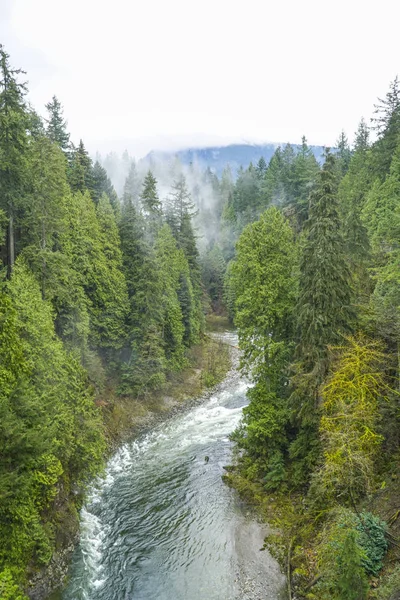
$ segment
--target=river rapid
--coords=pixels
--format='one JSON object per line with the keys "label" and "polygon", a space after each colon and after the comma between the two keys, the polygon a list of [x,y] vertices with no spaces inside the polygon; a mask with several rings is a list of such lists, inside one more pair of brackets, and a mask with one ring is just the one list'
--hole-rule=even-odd
{"label": "river rapid", "polygon": [[[261,551],[266,528],[249,515],[238,499],[236,493],[222,482],[223,466],[230,463],[232,446],[228,436],[240,422],[243,407],[247,404],[246,393],[249,383],[234,369],[212,395],[202,403],[159,424],[150,432],[122,446],[108,463],[105,476],[93,484],[81,515],[81,539],[72,561],[68,586],[61,595],[62,600],[279,600],[283,597],[284,579],[276,562],[267,551]],[[226,333],[222,336],[228,344],[238,344],[234,333]]]}

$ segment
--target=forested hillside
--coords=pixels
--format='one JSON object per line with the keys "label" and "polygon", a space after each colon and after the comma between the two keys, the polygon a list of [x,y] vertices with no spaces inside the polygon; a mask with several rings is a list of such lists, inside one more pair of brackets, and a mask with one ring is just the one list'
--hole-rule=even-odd
{"label": "forested hillside", "polygon": [[[222,214],[221,251],[229,261],[222,294],[239,332],[243,368],[254,380],[241,426],[234,434],[238,462],[228,478],[245,496],[253,498],[282,530],[282,535],[269,540],[292,576],[296,597],[341,600],[372,598],[387,599],[400,590],[400,569],[396,566],[399,458],[399,423],[400,209],[400,88],[396,78],[385,97],[375,107],[371,128],[362,119],[351,149],[342,133],[335,154],[326,149],[324,165],[320,168],[304,142],[301,152],[277,151],[268,166],[258,167],[243,173],[229,195]],[[226,231],[239,234],[235,255],[226,243]],[[387,551],[390,551],[383,572],[382,565]],[[221,279],[215,270],[212,284]]]}
{"label": "forested hillside", "polygon": [[60,101],[55,97],[46,105],[47,117],[43,121],[28,103],[24,72],[12,68],[6,50],[0,46],[0,228],[1,260],[0,319],[0,595],[2,599],[21,600],[26,579],[51,560],[58,535],[76,521],[86,482],[99,472],[105,452],[104,425],[95,401],[111,378],[120,397],[144,399],[163,384],[169,374],[180,370],[188,364],[187,349],[200,341],[204,318],[200,266],[192,220],[195,210],[182,176],[172,186],[167,205],[161,206],[155,178],[150,171],[139,181],[132,163],[120,200],[100,163],[93,164],[82,141],[76,146],[70,140]]}

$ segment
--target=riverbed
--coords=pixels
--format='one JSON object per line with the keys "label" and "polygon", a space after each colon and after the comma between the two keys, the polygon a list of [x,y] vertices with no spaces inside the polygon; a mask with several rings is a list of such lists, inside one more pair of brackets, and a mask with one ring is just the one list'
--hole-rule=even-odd
{"label": "riverbed", "polygon": [[[265,525],[258,523],[238,499],[237,494],[223,483],[224,465],[230,464],[232,448],[229,435],[240,422],[243,407],[247,404],[246,392],[249,384],[235,368],[212,395],[199,404],[157,425],[149,432],[122,446],[108,463],[105,476],[93,484],[81,515],[81,540],[72,561],[68,586],[60,596],[65,600],[281,600],[285,582],[278,565],[266,550],[261,551],[267,530]],[[224,333],[224,341],[234,346],[238,343],[234,333]]]}

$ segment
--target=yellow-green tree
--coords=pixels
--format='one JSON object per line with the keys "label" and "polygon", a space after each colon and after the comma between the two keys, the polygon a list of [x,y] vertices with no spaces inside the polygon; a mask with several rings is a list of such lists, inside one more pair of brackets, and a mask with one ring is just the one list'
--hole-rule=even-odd
{"label": "yellow-green tree", "polygon": [[323,444],[323,463],[321,469],[315,473],[314,486],[321,486],[323,494],[329,498],[337,497],[343,500],[353,500],[373,487],[375,463],[383,437],[378,433],[379,411],[380,402],[385,400],[390,390],[385,377],[384,367],[387,360],[380,342],[367,340],[364,336],[346,337],[346,344],[332,349],[336,354],[331,374],[322,391],[323,400],[320,432]]}

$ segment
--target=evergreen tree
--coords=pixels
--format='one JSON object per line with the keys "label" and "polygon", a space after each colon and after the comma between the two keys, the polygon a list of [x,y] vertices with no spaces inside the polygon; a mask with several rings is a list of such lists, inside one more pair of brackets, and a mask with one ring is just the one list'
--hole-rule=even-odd
{"label": "evergreen tree", "polygon": [[264,158],[265,157],[261,157],[258,162],[256,166],[256,172],[259,178],[262,179],[264,176],[267,170],[267,164]]}
{"label": "evergreen tree", "polygon": [[[197,313],[197,318],[193,321],[201,323],[201,297],[202,293],[201,284],[201,275],[198,252],[195,235],[192,224],[192,218],[196,213],[195,208],[188,190],[183,174],[173,185],[173,190],[168,200],[166,218],[180,249],[182,249],[189,265],[191,285],[194,296],[194,307],[190,304],[186,307],[181,306],[183,313],[187,315],[193,310]],[[186,327],[185,338],[186,343],[190,345],[196,341],[199,330]],[[190,289],[189,283],[183,277],[182,282],[182,289],[180,295],[182,302],[188,302],[190,297],[189,289]]]}
{"label": "evergreen tree", "polygon": [[58,145],[67,157],[69,156],[70,146],[70,136],[67,130],[67,123],[63,116],[63,108],[60,102],[55,95],[54,95],[51,101],[45,105],[48,113],[48,117],[46,120],[47,125],[46,132],[50,140]]}
{"label": "evergreen tree", "polygon": [[162,205],[157,192],[157,180],[149,170],[144,180],[140,198],[142,207],[146,221],[150,242],[153,243],[157,234],[158,230],[161,225],[162,217]]}
{"label": "evergreen tree", "polygon": [[119,200],[114,188],[109,178],[105,169],[101,165],[98,160],[96,161],[93,168],[93,190],[92,197],[96,205],[104,192],[106,194],[112,206],[117,217],[119,217],[120,209]]}
{"label": "evergreen tree", "polygon": [[309,218],[305,227],[305,238],[301,254],[300,267],[299,295],[296,313],[298,322],[298,342],[296,350],[296,360],[292,382],[294,389],[291,396],[293,418],[299,429],[299,433],[291,448],[292,456],[297,462],[299,480],[304,481],[318,456],[318,428],[320,400],[320,386],[324,380],[328,367],[328,345],[336,342],[341,332],[349,331],[354,317],[354,311],[351,305],[351,287],[349,270],[345,259],[339,214],[335,171],[336,167],[333,155],[327,152],[326,159],[315,190],[311,196]]}
{"label": "evergreen tree", "polygon": [[244,409],[244,418],[242,426],[233,438],[246,453],[245,460],[250,457],[253,470],[260,476],[267,487],[274,488],[285,479],[285,458],[287,443],[286,430],[289,414],[287,406],[287,369],[291,354],[291,337],[296,284],[293,274],[295,257],[292,229],[277,208],[272,207],[260,216],[260,220],[246,227],[239,239],[237,246],[237,257],[230,271],[231,282],[236,300],[235,323],[238,327],[240,347],[242,351],[242,367],[253,376],[256,385],[249,391],[250,405]]}
{"label": "evergreen tree", "polygon": [[177,244],[168,225],[164,224],[158,234],[155,247],[155,253],[160,280],[162,296],[163,320],[162,327],[163,333],[164,349],[167,361],[170,368],[177,370],[185,364],[184,355],[184,338],[185,328],[180,300],[178,295],[180,288],[181,277],[189,272],[188,264],[182,250],[178,249]]}
{"label": "evergreen tree", "polygon": [[383,180],[390,170],[390,166],[393,155],[397,146],[400,132],[400,90],[398,77],[390,84],[389,90],[384,99],[379,98],[378,102],[375,106],[374,117],[372,120],[373,125],[378,135],[378,140],[374,145],[371,164],[376,176]]}
{"label": "evergreen tree", "polygon": [[0,299],[0,322],[1,390],[0,395],[1,429],[0,442],[2,458],[0,469],[0,525],[2,533],[0,540],[0,569],[9,566],[17,572],[33,562],[39,566],[48,564],[54,551],[54,513],[51,509],[58,495],[68,494],[69,477],[77,485],[88,480],[98,469],[105,448],[98,414],[82,368],[64,349],[54,331],[51,306],[43,301],[38,284],[24,264],[18,259],[11,279]]}
{"label": "evergreen tree", "polygon": [[29,174],[27,178],[24,217],[20,229],[20,240],[17,248],[23,255],[40,282],[43,298],[52,300],[57,292],[61,277],[60,272],[65,266],[65,258],[60,251],[59,239],[65,232],[67,226],[66,219],[66,207],[65,203],[68,196],[68,186],[66,178],[66,160],[61,150],[47,138],[43,136],[38,138],[31,144],[29,160]]}
{"label": "evergreen tree", "polygon": [[257,171],[251,163],[246,170],[239,171],[238,176],[233,194],[233,206],[237,221],[239,220],[241,224],[241,229],[246,225],[256,220],[260,213],[260,179]]}
{"label": "evergreen tree", "polygon": [[376,179],[367,196],[361,214],[361,219],[368,233],[372,254],[372,263],[375,285],[370,301],[374,326],[396,352],[400,342],[400,278],[399,274],[400,256],[398,244],[400,233],[400,143],[392,160],[389,174],[383,183]]}
{"label": "evergreen tree", "polygon": [[117,227],[113,210],[106,195],[102,196],[96,209],[87,190],[85,194],[77,193],[70,196],[68,204],[68,230],[61,240],[63,252],[68,256],[69,263],[77,276],[77,285],[83,289],[88,301],[87,305],[90,318],[90,334],[89,338],[92,348],[102,348],[107,355],[119,349],[123,345],[125,336],[125,319],[127,307],[126,283],[122,273],[122,268]]}
{"label": "evergreen tree", "polygon": [[362,565],[362,554],[357,544],[356,536],[355,532],[350,531],[346,537],[340,553],[337,558],[340,565],[340,568],[335,595],[337,600],[365,600],[369,589],[368,580]]}
{"label": "evergreen tree", "polygon": [[309,196],[315,184],[319,171],[319,166],[311,149],[308,145],[305,137],[303,135],[301,147],[293,162],[293,200],[291,204],[286,203],[286,207],[289,207],[289,211],[285,208],[286,213],[293,211],[295,218],[295,225],[297,230],[301,230],[308,217],[309,203]]}
{"label": "evergreen tree", "polygon": [[70,167],[68,177],[71,188],[73,192],[79,192],[84,193],[87,189],[92,195],[94,192],[93,165],[90,157],[81,139],[79,145],[76,149],[73,145],[72,147]]}
{"label": "evergreen tree", "polygon": [[226,265],[220,246],[215,243],[202,259],[202,281],[207,290],[211,300],[213,308],[216,312],[220,311],[223,305],[223,300],[224,278],[226,269]]}
{"label": "evergreen tree", "polygon": [[124,205],[132,204],[135,209],[139,211],[140,203],[140,197],[141,183],[140,178],[138,174],[136,165],[133,160],[130,165],[127,177],[125,181],[122,200]]}
{"label": "evergreen tree", "polygon": [[362,212],[371,183],[370,159],[369,150],[369,131],[364,121],[361,121],[355,136],[355,143],[354,152],[350,161],[347,173],[340,182],[338,193],[340,204],[340,211],[343,224],[344,240],[346,244],[346,251],[353,276],[357,296],[360,300],[370,292],[370,276],[368,271],[370,250],[367,230],[361,219]]}
{"label": "evergreen tree", "polygon": [[145,229],[145,222],[142,215],[135,208],[132,201],[129,199],[123,204],[120,225],[121,246],[123,255],[123,269],[127,284],[129,300],[128,335],[130,346],[129,352],[130,358],[123,368],[121,393],[141,392],[145,394],[152,389],[156,388],[164,381],[166,364],[162,326],[163,320],[163,302],[161,278],[153,247],[150,244]]}
{"label": "evergreen tree", "polygon": [[343,177],[347,173],[349,166],[351,158],[351,152],[347,137],[344,131],[342,131],[336,143],[337,151],[336,158],[336,162],[337,168],[339,172],[339,177]]}
{"label": "evergreen tree", "polygon": [[25,73],[19,69],[11,69],[9,62],[9,55],[5,52],[4,48],[0,43],[0,178],[0,207],[8,218],[8,228],[6,245],[2,248],[2,260],[10,276],[15,260],[15,223],[18,210],[24,190],[28,144],[27,129],[29,121],[25,104],[26,85],[18,82],[18,75]]}

